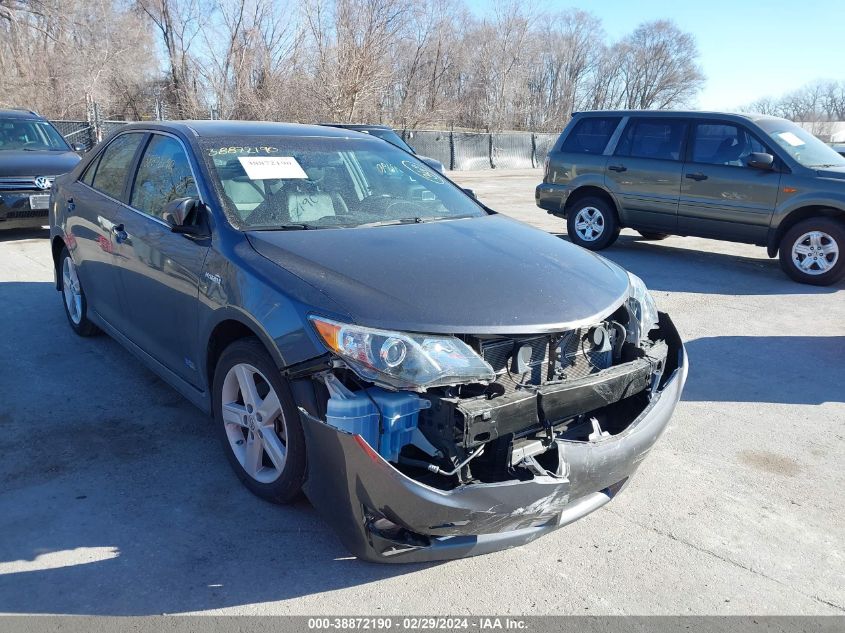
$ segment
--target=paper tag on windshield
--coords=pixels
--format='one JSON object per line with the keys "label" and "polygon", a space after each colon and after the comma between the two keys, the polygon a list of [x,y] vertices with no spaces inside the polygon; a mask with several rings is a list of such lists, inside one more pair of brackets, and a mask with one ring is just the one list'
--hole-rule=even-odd
{"label": "paper tag on windshield", "polygon": [[294,157],[274,157],[248,156],[246,157],[238,157],[238,159],[251,180],[282,179],[308,179],[307,175]]}
{"label": "paper tag on windshield", "polygon": [[782,132],[777,135],[783,140],[783,141],[794,147],[798,147],[806,144],[798,136],[791,132]]}

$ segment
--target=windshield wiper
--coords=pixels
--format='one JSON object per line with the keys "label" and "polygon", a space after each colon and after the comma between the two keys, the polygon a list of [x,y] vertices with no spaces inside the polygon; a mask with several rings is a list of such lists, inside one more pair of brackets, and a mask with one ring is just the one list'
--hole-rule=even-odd
{"label": "windshield wiper", "polygon": [[468,214],[462,214],[464,215],[446,216],[441,216],[422,218],[416,218],[416,222],[420,223],[436,221],[448,220],[469,219],[467,218],[481,217],[476,215]]}
{"label": "windshield wiper", "polygon": [[254,231],[274,231],[279,230],[283,231],[292,230],[310,230],[314,229],[325,228],[309,224],[301,223],[289,223],[291,224],[286,224],[258,227],[248,227],[247,230]]}
{"label": "windshield wiper", "polygon": [[391,225],[406,224],[417,223],[421,222],[420,218],[403,218],[401,219],[395,219],[378,221],[361,224],[355,226],[359,228],[362,227],[370,227]]}
{"label": "windshield wiper", "polygon": [[836,167],[843,166],[843,164],[818,164],[816,165],[812,165],[811,168],[823,168]]}
{"label": "windshield wiper", "polygon": [[415,224],[446,220],[453,220],[477,217],[479,216],[468,214],[452,216],[418,217],[395,219],[372,222],[359,225],[356,226],[361,227],[368,227],[392,225],[405,224]]}

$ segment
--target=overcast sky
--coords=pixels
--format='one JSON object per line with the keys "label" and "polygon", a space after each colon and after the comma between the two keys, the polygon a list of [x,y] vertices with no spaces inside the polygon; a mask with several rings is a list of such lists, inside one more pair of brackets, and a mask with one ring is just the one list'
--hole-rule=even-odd
{"label": "overcast sky", "polygon": [[[694,34],[700,53],[700,61],[707,80],[696,105],[700,108],[718,110],[735,108],[765,96],[778,96],[812,81],[828,79],[845,80],[845,0],[708,0],[693,3],[686,0],[540,0],[538,7],[554,11],[574,7],[589,11],[601,19],[610,38],[617,39],[631,31],[641,22],[659,19],[671,19],[682,29]],[[469,5],[479,17],[489,11],[493,0],[468,0]]]}

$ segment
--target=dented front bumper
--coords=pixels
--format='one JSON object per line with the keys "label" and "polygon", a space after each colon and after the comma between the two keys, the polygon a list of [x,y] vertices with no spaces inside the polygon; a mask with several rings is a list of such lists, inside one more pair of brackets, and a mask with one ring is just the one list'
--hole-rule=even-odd
{"label": "dented front bumper", "polygon": [[444,560],[483,554],[523,544],[574,521],[605,505],[622,489],[666,427],[681,395],[687,372],[687,358],[679,337],[669,318],[661,314],[661,324],[673,361],[668,365],[669,375],[645,409],[620,434],[590,442],[556,440],[560,466],[557,473],[528,480],[497,483],[474,483],[447,491],[430,487],[405,476],[377,454],[360,437],[341,432],[301,410],[307,448],[308,473],[304,489],[311,502],[338,533],[345,546],[360,559],[381,562],[415,562]]}

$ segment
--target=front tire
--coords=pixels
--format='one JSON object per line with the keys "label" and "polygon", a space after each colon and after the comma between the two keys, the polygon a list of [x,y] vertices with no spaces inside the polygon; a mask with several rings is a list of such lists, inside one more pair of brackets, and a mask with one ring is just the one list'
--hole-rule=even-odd
{"label": "front tire", "polygon": [[66,316],[71,327],[76,334],[83,337],[88,337],[99,333],[99,328],[90,321],[87,315],[88,309],[86,296],[82,287],[75,264],[67,248],[63,247],[60,256],[59,267],[62,283],[61,291]]}
{"label": "front tire", "polygon": [[601,250],[613,244],[619,236],[620,228],[615,210],[606,200],[596,197],[584,197],[573,204],[567,215],[567,230],[570,240],[575,244],[594,251]]}
{"label": "front tire", "polygon": [[820,286],[830,285],[845,277],[845,224],[835,219],[827,217],[814,217],[797,223],[784,234],[779,247],[779,258],[781,267],[786,274],[797,282]]}
{"label": "front tire", "polygon": [[305,441],[299,417],[288,386],[274,362],[260,341],[254,338],[239,339],[224,350],[217,364],[213,382],[213,413],[218,434],[231,465],[238,477],[251,492],[268,501],[282,504],[292,502],[300,492],[305,476]]}

